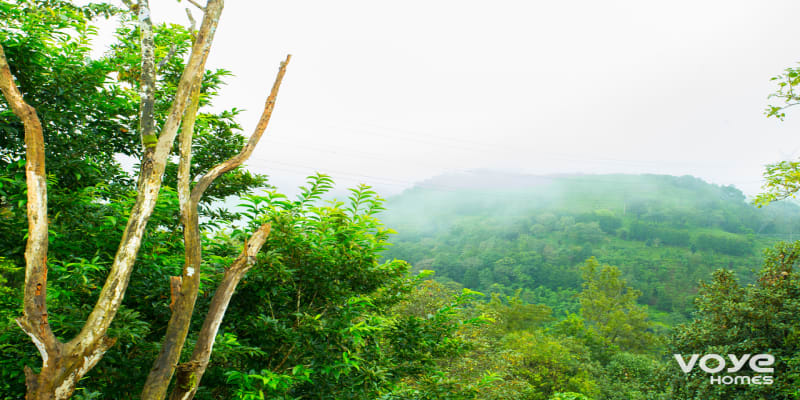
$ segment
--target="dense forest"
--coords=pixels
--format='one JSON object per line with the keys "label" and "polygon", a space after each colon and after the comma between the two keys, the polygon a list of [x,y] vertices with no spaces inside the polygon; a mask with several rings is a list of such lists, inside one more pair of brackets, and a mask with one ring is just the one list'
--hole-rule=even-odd
{"label": "dense forest", "polygon": [[[267,127],[290,57],[281,62],[254,132],[245,135],[237,120],[240,110],[212,108],[230,71],[204,68],[224,2],[216,0],[190,10],[190,25],[153,24],[147,0],[77,5],[65,0],[0,1],[0,276],[0,399],[185,399],[540,400],[798,399],[800,393],[800,276],[796,271],[800,242],[793,242],[800,208],[790,201],[778,201],[795,193],[798,164],[784,163],[768,167],[766,192],[754,207],[739,190],[686,176],[620,175],[527,176],[481,171],[432,178],[386,201],[370,187],[336,188],[332,178],[320,173],[308,177],[296,196],[286,196],[270,185],[268,177],[243,167]],[[755,381],[719,384],[704,369],[681,366],[672,355],[713,354],[740,356],[766,354],[775,358],[766,377],[764,365],[751,363],[739,374]],[[91,56],[97,19],[118,18],[114,41],[102,56]],[[788,88],[800,83],[799,71],[787,70]],[[140,160],[136,166],[123,165],[122,159]]]}
{"label": "dense forest", "polygon": [[718,267],[733,270],[746,282],[751,282],[762,261],[762,250],[780,240],[790,241],[800,223],[800,207],[790,202],[779,202],[757,209],[736,187],[712,185],[692,176],[625,175],[525,176],[486,171],[476,171],[434,178],[390,199],[383,221],[398,232],[385,256],[406,260],[419,269],[435,270],[440,281],[451,280],[471,289],[510,295],[521,289],[520,296],[528,302],[547,304],[560,312],[575,311],[577,303],[568,301],[580,289],[581,279],[578,265],[593,256],[620,269],[625,279],[643,293],[640,302],[669,322],[678,322],[690,317],[698,282],[707,279]]}
{"label": "dense forest", "polygon": [[[475,307],[490,311],[502,322],[490,330],[494,341],[485,347],[506,355],[506,363],[492,366],[498,360],[482,360],[483,371],[503,371],[502,386],[516,394],[501,398],[548,398],[538,393],[571,392],[553,398],[581,398],[576,393],[599,399],[709,399],[791,398],[799,393],[789,379],[782,379],[784,393],[776,386],[715,388],[680,378],[671,355],[711,347],[729,349],[787,351],[788,360],[796,360],[797,342],[786,344],[794,334],[761,331],[775,322],[758,321],[767,304],[788,308],[775,316],[784,322],[772,326],[795,326],[796,287],[783,294],[771,293],[763,287],[776,275],[793,268],[796,246],[783,244],[795,235],[800,208],[791,201],[775,202],[759,209],[735,187],[714,185],[690,176],[640,175],[584,175],[532,176],[486,171],[473,171],[434,178],[390,199],[382,219],[398,231],[383,257],[408,260],[416,271],[435,270],[435,285],[454,291],[466,288],[488,294],[487,303]],[[794,361],[787,361],[782,373],[794,370]],[[726,324],[750,331],[730,333]]]}

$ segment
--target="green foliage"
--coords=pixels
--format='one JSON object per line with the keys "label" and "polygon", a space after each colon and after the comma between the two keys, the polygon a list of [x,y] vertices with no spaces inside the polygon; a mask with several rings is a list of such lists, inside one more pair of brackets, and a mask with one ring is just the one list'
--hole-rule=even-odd
{"label": "green foliage", "polygon": [[[660,365],[648,356],[638,355],[620,359],[612,356],[612,362],[604,364],[595,354],[607,354],[608,343],[596,334],[576,316],[568,317],[574,322],[563,324],[558,328],[548,328],[549,310],[544,306],[527,304],[518,297],[502,297],[495,294],[489,302],[476,304],[470,308],[465,308],[466,315],[482,315],[488,323],[463,326],[456,335],[464,345],[463,350],[454,356],[440,355],[436,363],[444,375],[440,378],[423,375],[413,381],[412,391],[402,391],[409,396],[400,398],[487,399],[527,399],[546,400],[560,392],[578,392],[591,398],[601,398],[605,395],[636,398],[637,393],[656,396],[660,393],[653,375]],[[443,285],[430,281],[414,290],[424,294],[419,301],[416,293],[411,295],[409,304],[416,304],[409,309],[419,313],[424,312],[418,304],[427,304],[431,307],[437,307],[444,303],[447,296]],[[444,388],[448,396],[429,387],[434,381],[439,389]],[[487,376],[496,378],[487,382]],[[625,362],[633,357],[637,361]]]}
{"label": "green foliage", "polygon": [[756,196],[754,203],[759,207],[767,205],[772,202],[794,197],[800,188],[800,162],[796,161],[783,161],[773,164],[768,164],[765,168],[763,175],[765,182],[762,187],[764,191]]}
{"label": "green foliage", "polygon": [[797,92],[797,88],[800,84],[800,69],[793,67],[785,69],[780,75],[771,78],[771,80],[777,83],[778,88],[776,92],[770,94],[769,98],[774,98],[779,99],[781,104],[777,105],[769,105],[765,111],[766,117],[774,117],[783,120],[785,117],[785,110],[796,105],[800,102],[800,97]]}
{"label": "green foliage", "polygon": [[[391,382],[378,337],[392,325],[386,313],[410,288],[411,282],[405,278],[406,264],[399,261],[378,262],[378,254],[383,248],[389,233],[374,216],[382,201],[368,187],[361,187],[353,191],[347,204],[335,201],[322,204],[320,198],[333,186],[329,176],[312,176],[294,202],[275,192],[248,197],[242,221],[232,226],[226,237],[218,236],[213,248],[207,250],[218,274],[236,255],[227,243],[236,243],[243,239],[248,226],[268,219],[272,224],[271,233],[257,264],[241,284],[225,318],[237,324],[222,329],[235,334],[240,344],[258,348],[258,352],[237,355],[219,361],[207,371],[203,384],[215,390],[197,394],[199,398],[226,397],[231,396],[225,382],[236,383],[242,396],[270,388],[274,396],[310,396],[316,398],[361,398],[358,390],[375,394]],[[288,379],[297,376],[298,366],[302,366],[304,379]],[[248,376],[255,382],[264,381],[262,386],[252,388]]]}
{"label": "green foliage", "polygon": [[690,234],[685,230],[665,228],[653,223],[649,223],[634,221],[629,226],[627,232],[627,237],[631,239],[653,243],[657,242],[669,246],[676,246],[685,247],[690,244]]}
{"label": "green foliage", "polygon": [[645,309],[635,302],[642,293],[628,286],[626,281],[621,278],[621,273],[618,268],[607,265],[601,266],[595,258],[589,258],[582,269],[584,282],[582,291],[579,295],[582,316],[588,324],[594,328],[598,334],[606,340],[609,346],[620,347],[636,353],[650,349],[655,343],[655,338]]}
{"label": "green foliage", "polygon": [[593,394],[597,392],[597,383],[593,374],[594,365],[589,351],[579,340],[545,334],[541,332],[516,332],[505,337],[508,347],[516,351],[520,357],[520,363],[514,372],[519,374],[532,386],[537,390],[529,398],[543,400],[556,392],[568,391]]}
{"label": "green foliage", "polygon": [[496,293],[492,294],[491,299],[484,308],[485,312],[494,315],[502,316],[495,325],[497,329],[505,333],[518,331],[533,330],[542,326],[547,322],[552,321],[552,311],[548,306],[539,304],[526,304],[519,296],[522,290],[518,290],[514,296],[502,296]]}
{"label": "green foliage", "polygon": [[[644,176],[488,177],[492,191],[475,182],[452,192],[440,193],[417,187],[392,200],[388,212],[376,192],[363,185],[349,190],[347,199],[324,201],[334,182],[322,173],[311,177],[294,200],[272,190],[252,194],[266,184],[266,177],[240,169],[228,173],[209,190],[202,207],[204,256],[198,310],[207,309],[212,291],[254,227],[270,220],[273,229],[255,265],[238,288],[216,340],[215,351],[196,398],[269,399],[615,400],[797,398],[800,383],[799,338],[800,287],[794,267],[800,256],[800,244],[782,244],[766,253],[763,271],[753,277],[745,274],[758,259],[752,250],[792,231],[799,221],[796,205],[781,203],[759,210],[746,203],[743,194],[733,187],[711,185],[692,177]],[[104,3],[77,7],[63,0],[0,1],[0,38],[26,100],[36,108],[44,124],[51,212],[48,301],[52,329],[61,338],[71,337],[81,326],[102,285],[135,197],[133,178],[119,165],[118,154],[136,158],[141,152],[138,122],[139,34],[132,16]],[[119,340],[76,392],[75,399],[135,398],[156,354],[169,313],[169,277],[177,274],[184,257],[174,188],[176,167],[171,163],[125,301],[108,333]],[[20,313],[24,238],[26,227],[22,125],[0,100],[0,399],[18,399],[24,392],[23,365],[38,365],[38,352],[12,321]],[[651,322],[644,303],[653,307],[662,321],[680,322],[688,313],[696,279],[723,264],[755,284],[740,286],[733,271],[717,271],[711,283],[701,285],[693,321],[676,329],[669,350],[681,353],[771,353],[778,359],[776,384],[770,387],[710,388],[697,370],[686,377],[662,357],[658,336],[662,325]],[[245,140],[233,110],[199,113],[196,127],[192,173],[196,175],[238,152]],[[191,44],[191,33],[177,24],[155,26],[156,59],[164,59],[157,83],[156,121],[163,121]],[[767,167],[767,193],[756,199],[759,206],[794,195],[800,163],[784,162]],[[89,55],[94,19],[116,15],[121,19],[116,41],[108,53],[94,61]],[[783,109],[797,103],[798,71],[791,69],[777,78],[784,105],[769,108],[768,115],[784,118]],[[218,69],[204,74],[200,105],[208,109],[230,72]],[[233,196],[244,198],[239,211],[219,210],[214,202]],[[389,248],[390,231],[378,219],[379,215],[401,231]],[[446,187],[463,187],[438,177]],[[430,268],[438,272],[437,280],[428,279]],[[492,294],[485,300],[475,289]],[[600,264],[595,257],[619,267]]]}
{"label": "green foliage", "polygon": [[[114,7],[96,3],[81,8],[60,0],[0,2],[0,38],[25,99],[36,108],[44,126],[47,156],[50,233],[48,299],[51,327],[61,339],[70,337],[80,328],[96,298],[113,257],[135,196],[133,179],[120,166],[117,155],[137,157],[141,151],[137,124],[139,51],[136,24],[124,12],[113,48],[98,60],[90,59],[90,43],[96,31],[91,19],[120,13]],[[177,198],[170,186],[174,186],[175,165],[168,165],[165,182],[140,253],[124,303],[108,333],[119,339],[75,394],[80,398],[136,398],[159,345],[169,313],[168,277],[177,275],[184,256],[177,211]],[[0,99],[0,257],[5,257],[0,273],[3,307],[0,322],[0,381],[0,398],[20,398],[24,392],[23,365],[36,367],[40,363],[37,351],[12,320],[20,314],[24,241],[26,232],[23,128],[20,123]],[[201,112],[196,125],[192,171],[196,175],[239,152],[245,140],[235,119],[238,109],[219,112]],[[159,71],[156,119],[163,120],[191,42],[186,28],[164,24],[156,27],[156,58],[164,58],[172,45],[176,52]],[[265,184],[266,177],[240,169],[229,172],[208,191],[201,208],[201,218],[220,229],[232,222],[253,223],[252,218],[216,208],[211,202],[232,195],[240,195]],[[203,310],[222,270],[241,249],[243,231],[226,232],[205,232],[204,243],[208,255],[198,307]],[[235,364],[244,358],[264,356],[261,348],[240,340],[236,330],[221,333],[213,360]],[[207,71],[203,83],[201,105],[209,106],[228,74],[227,70]],[[355,284],[362,292],[381,285],[369,282],[375,276],[401,276],[402,267],[393,272],[370,266]],[[356,240],[337,254],[378,251],[381,245]],[[373,201],[372,214],[381,208],[378,200],[367,195],[350,217],[361,220],[368,205]],[[334,207],[320,218],[335,225],[336,215],[348,212]],[[375,301],[402,295],[402,289]],[[369,264],[367,255],[363,264],[353,263],[352,269]],[[388,232],[371,232],[382,238]],[[218,381],[225,380],[220,371]]]}
{"label": "green foliage", "polygon": [[501,378],[489,370],[465,368],[465,363],[475,362],[476,351],[483,344],[478,341],[483,337],[474,333],[484,332],[493,321],[491,317],[476,308],[476,300],[483,295],[466,289],[455,292],[432,280],[425,280],[416,286],[408,298],[395,307],[397,318],[387,338],[391,346],[390,354],[397,366],[394,371],[404,377],[387,398],[398,399],[474,399],[481,391],[490,390]]}
{"label": "green foliage", "polygon": [[24,342],[27,338],[13,321],[22,311],[22,296],[21,285],[8,285],[9,281],[5,277],[18,275],[22,267],[15,265],[7,259],[0,257],[0,399],[7,400],[20,398],[12,394],[20,392],[20,383],[24,378],[22,372],[25,360],[38,354],[35,349],[18,345]]}
{"label": "green foliage", "polygon": [[[47,171],[55,177],[59,186],[83,186],[115,181],[112,176],[121,179],[119,165],[114,158],[116,153],[129,154],[134,143],[127,132],[136,111],[136,103],[129,101],[124,90],[110,83],[108,77],[114,67],[108,60],[89,60],[90,40],[97,32],[91,24],[91,18],[112,16],[118,10],[107,4],[92,4],[80,7],[66,1],[55,0],[45,1],[26,0],[15,2],[0,2],[0,35],[10,67],[27,102],[36,108],[44,130]],[[22,125],[9,109],[3,97],[0,101],[0,166],[12,165],[24,155],[24,134]]]}
{"label": "green foliage", "polygon": [[732,234],[718,233],[714,234],[706,233],[697,235],[694,242],[697,249],[704,250],[711,250],[726,254],[737,256],[745,255],[752,252],[752,241]]}
{"label": "green foliage", "polygon": [[578,222],[570,227],[567,231],[568,238],[580,243],[596,244],[603,240],[605,235],[599,224],[596,222],[582,223],[584,222]]}
{"label": "green foliage", "polygon": [[[464,319],[463,307],[470,305],[475,298],[482,295],[467,289],[447,297],[424,315],[415,315],[409,307],[411,302],[419,298],[421,294],[444,293],[440,285],[432,285],[433,281],[426,281],[421,284],[411,297],[399,306],[397,318],[387,331],[386,336],[391,346],[391,355],[396,365],[395,369],[399,374],[408,376],[436,374],[436,360],[444,357],[457,356],[465,351],[465,342],[454,335],[463,324],[473,324],[483,322],[483,318]],[[419,307],[415,303],[414,308]]]}
{"label": "green foliage", "polygon": [[645,400],[668,399],[664,393],[665,386],[663,380],[664,364],[647,355],[620,352],[613,355],[604,369],[604,383],[601,387],[601,395],[597,397],[608,400]]}
{"label": "green foliage", "polygon": [[800,357],[800,321],[796,318],[800,310],[800,281],[796,269],[797,262],[800,257],[800,241],[791,244],[779,243],[773,248],[765,250],[765,258],[756,283],[743,286],[737,282],[735,274],[728,270],[718,270],[710,282],[702,285],[696,303],[697,309],[694,319],[689,323],[678,327],[670,342],[670,352],[683,355],[694,354],[772,354],[776,360],[774,376],[776,382],[771,385],[710,385],[708,375],[697,368],[686,376],[674,366],[671,376],[675,397],[686,399],[796,399],[796,389],[800,383],[800,365],[796,362]]}
{"label": "green foliage", "polygon": [[[225,334],[235,334],[238,344],[258,350],[229,354],[223,359],[216,356],[205,377],[197,398],[266,398],[367,399],[413,393],[429,396],[440,376],[438,360],[464,353],[466,344],[456,334],[464,326],[483,323],[481,316],[469,317],[463,313],[479,294],[466,289],[454,295],[426,285],[424,277],[408,278],[408,265],[401,261],[379,262],[379,254],[384,248],[390,232],[374,217],[382,208],[382,200],[366,186],[354,188],[346,202],[321,200],[333,184],[328,176],[312,176],[294,201],[274,192],[247,197],[241,220],[230,227],[206,253],[215,265],[226,265],[236,254],[229,251],[229,243],[241,240],[246,227],[264,220],[272,221],[272,230],[258,263],[241,284],[225,318],[237,323],[223,327]],[[409,299],[430,299],[429,308]]]}
{"label": "green foliage", "polygon": [[288,397],[287,393],[291,387],[301,382],[311,382],[310,376],[313,371],[301,365],[292,368],[290,374],[277,374],[268,370],[263,370],[258,373],[251,371],[247,374],[236,371],[230,371],[225,374],[228,376],[227,382],[237,386],[233,398],[243,400],[274,399],[291,399],[294,397]]}
{"label": "green foliage", "polygon": [[[613,175],[548,177],[521,177],[497,196],[486,190],[480,195],[467,195],[482,188],[481,179],[499,181],[512,179],[505,175],[495,174],[484,177],[476,173],[469,176],[475,180],[469,188],[446,193],[417,187],[391,199],[382,219],[400,232],[392,240],[395,245],[387,250],[386,257],[406,259],[416,268],[437,270],[437,280],[449,279],[472,289],[509,296],[521,289],[519,297],[528,303],[549,305],[558,317],[577,311],[577,304],[566,295],[579,291],[581,283],[579,265],[592,256],[618,267],[627,281],[643,293],[638,301],[651,307],[660,321],[670,323],[685,321],[690,315],[698,281],[723,265],[735,270],[746,279],[752,280],[751,266],[762,260],[756,249],[770,245],[780,238],[788,237],[800,220],[797,206],[781,202],[759,209],[746,202],[743,194],[733,187],[712,185],[691,177]],[[440,185],[456,185],[447,177],[441,177]],[[547,179],[545,185],[535,179]]]}
{"label": "green foliage", "polygon": [[581,394],[572,392],[560,392],[555,394],[548,400],[592,400],[592,399]]}
{"label": "green foliage", "polygon": [[606,233],[612,234],[623,225],[623,219],[614,212],[607,209],[598,209],[591,213],[583,214],[577,217],[575,221],[582,222],[586,221],[593,222],[597,222],[599,227]]}
{"label": "green foliage", "polygon": [[[794,197],[800,188],[800,162],[786,160],[766,165],[763,175],[765,182],[762,187],[764,191],[755,197],[754,202],[759,208],[775,201]],[[778,87],[774,93],[770,94],[768,98],[774,98],[780,100],[778,105],[769,104],[765,111],[767,117],[774,117],[782,120],[786,117],[785,110],[800,104],[800,97],[797,92],[797,88],[800,83],[800,70],[796,66],[785,69],[780,75],[770,78],[776,82]]]}

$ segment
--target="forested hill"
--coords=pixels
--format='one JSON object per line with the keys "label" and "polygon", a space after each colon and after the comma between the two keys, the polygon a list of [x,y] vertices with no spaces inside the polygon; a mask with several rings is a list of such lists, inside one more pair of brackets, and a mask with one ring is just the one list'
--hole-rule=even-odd
{"label": "forested hill", "polygon": [[741,191],[731,186],[714,185],[692,176],[640,175],[569,175],[547,176],[516,175],[486,171],[437,176],[389,199],[383,218],[387,226],[397,231],[386,257],[409,260],[417,269],[433,269],[442,281],[452,280],[472,289],[510,294],[521,288],[523,300],[548,304],[558,312],[574,311],[577,307],[572,295],[579,290],[581,281],[578,266],[592,255],[602,262],[618,266],[632,285],[644,293],[640,300],[669,320],[679,320],[688,315],[698,280],[710,280],[712,270],[720,268],[734,269],[746,281],[760,265],[762,249],[779,240],[790,240],[800,222],[800,206],[787,202],[775,203],[760,209],[749,203]]}

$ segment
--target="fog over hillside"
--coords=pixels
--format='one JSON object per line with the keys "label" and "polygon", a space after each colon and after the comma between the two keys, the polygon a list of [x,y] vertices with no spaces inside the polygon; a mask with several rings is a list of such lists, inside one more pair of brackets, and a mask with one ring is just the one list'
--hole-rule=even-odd
{"label": "fog over hillside", "polygon": [[708,279],[717,268],[736,270],[744,281],[753,281],[753,272],[761,263],[761,251],[781,240],[791,240],[797,236],[795,230],[800,224],[800,207],[790,202],[778,202],[758,209],[736,187],[716,185],[691,176],[609,174],[605,175],[530,175],[481,170],[467,173],[442,175],[425,181],[387,200],[387,209],[381,216],[387,227],[396,231],[385,257],[408,260],[418,270],[433,269],[440,281],[490,293],[520,294],[525,301],[546,304],[564,313],[575,312],[577,305],[565,306],[580,287],[579,266],[591,257],[619,267],[627,280],[644,293],[640,300],[663,314],[660,319],[672,323],[683,320],[689,316],[699,281]]}
{"label": "fog over hillside", "polygon": [[534,175],[485,170],[477,170],[466,172],[441,175],[421,182],[400,194],[389,197],[385,218],[388,224],[395,223],[401,224],[433,222],[444,223],[447,216],[454,217],[469,210],[485,215],[502,216],[522,216],[533,210],[584,212],[605,208],[621,215],[636,213],[649,215],[663,208],[675,208],[687,213],[695,211],[701,216],[700,210],[718,208],[717,212],[732,208],[753,217],[751,229],[756,233],[791,233],[793,226],[785,222],[797,218],[800,208],[791,201],[778,202],[759,210],[737,187],[711,184],[699,178],[689,176],[613,174],[570,174]]}

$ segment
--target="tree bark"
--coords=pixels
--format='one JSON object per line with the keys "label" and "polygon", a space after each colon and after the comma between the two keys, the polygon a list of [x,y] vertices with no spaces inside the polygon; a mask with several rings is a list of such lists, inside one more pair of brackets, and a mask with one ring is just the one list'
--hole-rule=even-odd
{"label": "tree bark", "polygon": [[[47,280],[48,221],[47,210],[47,191],[45,163],[43,129],[35,109],[27,104],[15,83],[2,46],[0,44],[0,90],[14,113],[23,123],[26,148],[26,175],[28,235],[25,253],[25,275],[23,316],[16,319],[17,324],[31,339],[41,354],[42,360],[42,371],[58,371],[60,367],[59,356],[64,345],[55,338],[49,325],[46,300]],[[30,368],[26,366],[25,373],[28,387],[38,388],[48,384],[40,381]]]}
{"label": "tree bark", "polygon": [[190,361],[183,363],[177,367],[178,371],[175,385],[170,396],[170,400],[191,400],[196,392],[209,361],[217,333],[228,306],[238,284],[242,278],[255,263],[257,254],[265,242],[270,232],[270,224],[265,222],[248,240],[241,254],[230,267],[226,270],[223,278],[215,292],[191,357]]}
{"label": "tree bark", "polygon": [[[214,167],[201,177],[193,189],[189,193],[192,128],[195,118],[187,115],[181,135],[181,155],[178,173],[178,193],[184,230],[185,252],[185,263],[181,278],[180,292],[175,302],[160,352],[150,372],[141,396],[142,400],[162,400],[165,396],[185,342],[199,290],[202,259],[202,246],[198,221],[198,204],[207,188],[221,175],[239,166],[249,158],[263,134],[270,119],[281,83],[291,56],[287,56],[286,60],[281,63],[278,74],[265,104],[264,110],[255,130],[241,151],[237,155]],[[254,254],[260,249],[260,244]],[[258,238],[258,231],[254,236]]]}
{"label": "tree bark", "polygon": [[[154,146],[151,138],[142,137],[146,150],[143,156],[137,197],[107,279],[96,304],[79,334],[67,343],[62,343],[55,338],[47,321],[46,291],[47,279],[47,201],[42,127],[34,109],[26,104],[15,84],[4,54],[0,45],[0,89],[14,112],[22,121],[25,127],[26,155],[26,182],[28,190],[28,211],[29,231],[26,249],[26,272],[23,316],[16,321],[23,331],[30,336],[42,356],[42,369],[37,375],[27,366],[25,370],[28,400],[65,399],[70,397],[77,383],[101,358],[114,342],[106,333],[121,304],[148,220],[153,212],[167,160],[195,78],[203,74],[205,64],[223,6],[223,0],[209,0],[201,26],[182,76],[166,121]],[[143,21],[143,80],[141,120],[142,135],[147,135],[155,131],[151,121],[153,96],[147,89],[154,89],[154,70],[152,52],[152,34],[148,40],[149,8],[146,0],[140,0],[140,17]]]}
{"label": "tree bark", "polygon": [[[153,29],[148,0],[139,0],[138,14],[140,31],[140,44],[142,59],[141,63],[140,96],[139,126],[143,149],[143,159],[151,158],[157,143],[155,128],[154,108],[155,102],[156,71],[155,66],[155,49]],[[143,173],[139,179],[145,179]]]}
{"label": "tree bark", "polygon": [[223,0],[210,0],[199,32],[190,57],[179,82],[175,97],[153,153],[152,157],[143,160],[140,172],[144,177],[138,190],[138,194],[107,280],[96,304],[81,332],[69,343],[75,351],[80,352],[104,334],[114,317],[123,298],[140,245],[145,228],[156,202],[167,160],[195,78],[204,71],[204,66],[222,9]]}
{"label": "tree bark", "polygon": [[115,341],[105,337],[93,344],[86,354],[80,355],[65,353],[65,345],[54,336],[49,325],[46,300],[48,235],[47,200],[43,131],[35,109],[26,103],[15,83],[5,56],[2,46],[0,46],[0,89],[14,112],[23,122],[25,129],[26,155],[26,168],[28,235],[25,254],[26,262],[23,315],[15,321],[31,339],[39,351],[42,358],[42,367],[38,375],[28,366],[24,368],[27,389],[26,400],[67,399],[74,389],[74,383],[98,362],[102,355]]}
{"label": "tree bark", "polygon": [[159,354],[152,367],[144,386],[141,396],[141,400],[164,399],[176,365],[181,353],[189,327],[200,284],[201,245],[197,206],[190,201],[191,187],[191,178],[190,173],[192,136],[198,108],[200,91],[202,81],[198,80],[193,90],[191,104],[185,113],[180,135],[180,155],[177,185],[181,219],[184,230],[185,263],[182,274],[177,279],[180,283],[171,303],[171,315]]}

